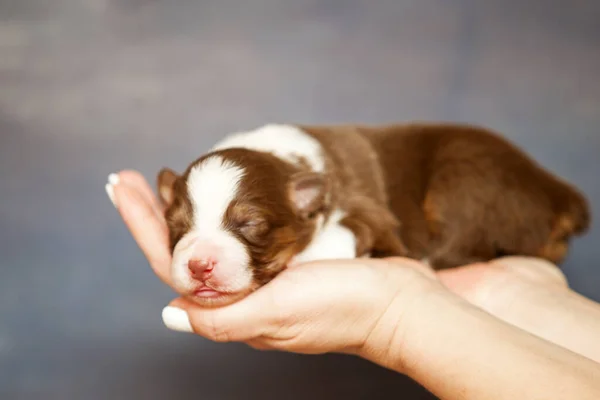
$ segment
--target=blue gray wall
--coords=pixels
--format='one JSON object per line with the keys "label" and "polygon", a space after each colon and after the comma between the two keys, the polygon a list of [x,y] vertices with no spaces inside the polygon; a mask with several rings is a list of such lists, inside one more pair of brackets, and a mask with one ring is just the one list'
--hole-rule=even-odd
{"label": "blue gray wall", "polygon": [[[280,399],[385,398],[426,398],[425,392],[402,377],[350,357],[308,357],[254,351],[242,345],[219,345],[164,329],[159,311],[175,295],[154,276],[103,191],[107,174],[122,168],[138,168],[151,180],[162,165],[180,169],[227,132],[274,121],[313,123],[357,122],[376,123],[427,119],[481,123],[504,133],[550,169],[580,186],[594,203],[594,212],[600,207],[600,3],[593,0],[344,0],[245,1],[153,0],[0,0],[0,399],[172,399]],[[600,301],[600,235],[595,228],[589,235],[575,243],[565,270],[573,288]]]}

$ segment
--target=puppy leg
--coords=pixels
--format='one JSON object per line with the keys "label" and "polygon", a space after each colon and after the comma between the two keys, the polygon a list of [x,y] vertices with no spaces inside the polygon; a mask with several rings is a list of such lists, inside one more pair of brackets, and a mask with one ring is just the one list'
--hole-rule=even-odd
{"label": "puppy leg", "polygon": [[423,208],[429,234],[428,261],[434,269],[450,268],[477,262],[483,262],[505,255],[513,255],[534,256],[542,246],[550,230],[548,204],[535,190],[524,190],[505,184],[493,176],[494,171],[489,169],[482,171],[455,162],[438,171],[432,178],[423,203]]}
{"label": "puppy leg", "polygon": [[346,203],[347,210],[346,215],[339,223],[352,231],[356,238],[356,253],[359,257],[367,255],[376,258],[399,256],[406,256],[409,252],[401,239],[399,233],[400,224],[398,220],[387,207],[381,205],[370,199],[363,197],[356,196]]}
{"label": "puppy leg", "polygon": [[349,216],[344,219],[339,223],[352,231],[356,239],[356,251],[357,257],[363,257],[368,256],[374,258],[381,258],[399,256],[406,256],[408,251],[396,232],[391,226],[386,229],[375,228],[366,221],[358,217]]}

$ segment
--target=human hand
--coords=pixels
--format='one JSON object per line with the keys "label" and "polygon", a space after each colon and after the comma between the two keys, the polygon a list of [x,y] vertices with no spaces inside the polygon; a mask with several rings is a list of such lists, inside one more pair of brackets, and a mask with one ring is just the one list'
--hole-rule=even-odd
{"label": "human hand", "polygon": [[390,337],[403,329],[401,321],[413,312],[420,299],[432,292],[444,290],[428,271],[412,260],[399,259],[391,260],[375,260],[355,259],[351,260],[330,260],[306,263],[284,270],[275,279],[236,303],[218,308],[207,309],[183,298],[176,299],[162,312],[166,325],[175,330],[193,332],[216,342],[243,342],[257,349],[286,351],[307,354],[315,354],[335,352],[359,355],[385,350],[382,344],[389,343]]}

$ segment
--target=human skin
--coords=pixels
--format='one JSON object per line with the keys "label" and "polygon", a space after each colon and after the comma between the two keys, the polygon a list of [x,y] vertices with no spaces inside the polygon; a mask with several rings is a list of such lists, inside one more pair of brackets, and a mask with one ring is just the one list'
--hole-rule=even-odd
{"label": "human skin", "polygon": [[440,272],[436,275],[451,291],[502,320],[547,340],[600,363],[600,304],[572,290],[563,274],[555,265],[540,259],[517,257],[507,257],[487,263],[477,264],[462,267],[454,271],[449,270]]}
{"label": "human skin", "polygon": [[[419,262],[404,259],[382,260],[353,260],[310,263],[286,270],[273,281],[238,303],[218,309],[204,309],[181,298],[175,300],[163,313],[166,325],[173,329],[191,331],[215,341],[242,341],[256,348],[311,353],[339,352],[353,354],[412,377],[441,398],[555,398],[597,398],[600,392],[599,365],[589,359],[598,359],[598,349],[592,338],[600,334],[600,328],[590,318],[598,320],[598,305],[572,292],[557,268],[539,260],[508,258],[489,263],[472,265],[436,274]],[[136,171],[122,171],[109,191],[121,215],[155,272],[165,283],[170,284],[168,273],[170,258],[167,245],[167,231],[159,204],[146,181]]]}

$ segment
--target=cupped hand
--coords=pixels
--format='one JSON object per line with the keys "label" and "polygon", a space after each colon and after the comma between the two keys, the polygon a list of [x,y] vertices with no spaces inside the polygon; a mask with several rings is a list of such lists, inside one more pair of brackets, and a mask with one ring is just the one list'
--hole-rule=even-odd
{"label": "cupped hand", "polygon": [[429,273],[410,260],[373,260],[355,259],[342,261],[332,260],[306,263],[285,270],[269,283],[236,303],[215,309],[206,309],[182,298],[176,300],[162,312],[165,323],[173,329],[193,332],[218,342],[244,342],[255,348],[287,351],[308,354],[315,354],[333,352],[359,354],[367,346],[374,348],[387,341],[397,328],[388,321],[402,321],[411,310],[412,306],[429,293],[442,287]]}
{"label": "cupped hand", "polygon": [[[421,263],[406,259],[380,260],[355,260],[314,262],[287,269],[271,282],[237,303],[216,309],[204,309],[182,298],[175,299],[163,312],[164,321],[171,329],[191,331],[215,341],[240,341],[261,349],[274,349],[306,353],[339,352],[356,352],[375,334],[386,336],[386,332],[378,328],[383,320],[390,319],[401,321],[404,314],[419,303],[419,298],[431,292],[442,290],[444,286],[474,304],[492,312],[495,307],[514,298],[516,289],[525,284],[552,286],[559,290],[567,286],[564,277],[553,264],[535,259],[512,257],[434,273]],[[171,257],[168,248],[168,233],[161,206],[150,185],[139,172],[127,170],[119,173],[107,190],[124,221],[155,273],[167,284],[172,286],[169,271]]]}

